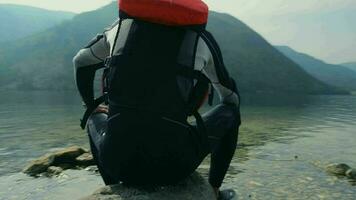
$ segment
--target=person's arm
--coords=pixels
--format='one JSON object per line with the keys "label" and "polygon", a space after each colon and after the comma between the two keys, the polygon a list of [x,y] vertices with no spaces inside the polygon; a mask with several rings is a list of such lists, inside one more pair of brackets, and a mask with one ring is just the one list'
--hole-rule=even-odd
{"label": "person's arm", "polygon": [[94,101],[94,94],[93,83],[95,76],[96,70],[103,67],[105,58],[109,56],[110,48],[107,43],[105,34],[99,34],[89,42],[89,43],[85,48],[81,49],[73,59],[75,74],[76,84],[80,94],[86,106],[91,106]]}
{"label": "person's arm", "polygon": [[234,105],[239,106],[239,98],[235,84],[233,79],[229,75],[225,68],[221,69],[216,67],[214,61],[212,54],[207,45],[201,38],[198,43],[195,63],[196,69],[201,71],[208,77],[212,84],[214,88],[217,92],[220,98],[220,102],[224,104],[230,104]]}

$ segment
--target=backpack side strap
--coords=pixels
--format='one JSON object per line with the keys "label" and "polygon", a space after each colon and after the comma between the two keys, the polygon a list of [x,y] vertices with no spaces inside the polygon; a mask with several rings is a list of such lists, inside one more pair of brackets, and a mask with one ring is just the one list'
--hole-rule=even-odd
{"label": "backpack side strap", "polygon": [[205,95],[209,88],[210,81],[201,71],[195,70],[190,67],[185,66],[181,65],[178,65],[177,72],[177,74],[197,81],[190,94],[188,100],[187,109],[186,113],[190,116],[194,116],[195,120],[196,118],[197,131],[205,135],[207,135],[207,130],[204,122],[198,110],[202,103],[203,99],[202,99]]}
{"label": "backpack side strap", "polygon": [[178,65],[176,74],[189,78],[190,79],[196,80],[196,83],[193,88],[189,96],[188,101],[187,110],[187,114],[190,116],[194,115],[194,111],[195,113],[199,108],[203,102],[202,102],[204,97],[209,89],[210,80],[200,71],[192,69],[192,68],[182,65]]}
{"label": "backpack side strap", "polygon": [[90,116],[95,110],[98,106],[104,102],[105,102],[105,101],[107,97],[106,93],[105,95],[102,96],[94,100],[94,103],[89,107],[87,107],[87,109],[83,116],[81,120],[81,124],[80,125],[83,130],[85,129],[87,122]]}

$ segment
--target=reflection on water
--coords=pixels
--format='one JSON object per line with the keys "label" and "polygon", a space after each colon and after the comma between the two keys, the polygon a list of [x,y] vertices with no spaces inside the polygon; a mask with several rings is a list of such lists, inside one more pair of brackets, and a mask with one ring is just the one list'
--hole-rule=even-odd
{"label": "reflection on water", "polygon": [[17,172],[22,169],[27,162],[32,159],[41,155],[45,152],[58,148],[75,144],[86,145],[86,135],[80,129],[78,125],[80,116],[82,111],[80,105],[80,99],[73,93],[59,93],[37,92],[26,92],[6,93],[4,92],[0,94],[0,148],[0,176],[10,172]]}
{"label": "reflection on water", "polygon": [[[225,187],[232,187],[238,191],[240,199],[356,199],[356,188],[349,183],[347,179],[334,177],[325,173],[323,167],[329,162],[342,162],[356,167],[356,120],[356,96],[281,96],[271,95],[249,96],[245,95],[243,99],[243,105],[242,109],[243,123],[240,133],[239,144],[225,183]],[[18,178],[12,178],[7,174],[19,171],[25,165],[27,161],[54,149],[75,144],[88,146],[86,136],[78,125],[82,111],[79,99],[73,93],[47,93],[43,92],[31,93],[8,93],[2,92],[0,102],[0,181],[17,182]],[[63,181],[63,183],[57,185],[56,195],[64,191],[75,196],[68,188],[70,182]],[[89,178],[87,184],[97,187],[100,178],[95,176],[95,178]],[[208,174],[208,158],[199,169],[202,173]],[[0,194],[11,195],[0,188]],[[24,194],[33,188],[22,189]],[[25,180],[23,180],[24,187],[29,187]],[[52,183],[52,187],[56,188],[56,184]],[[34,195],[29,199],[36,199]]]}
{"label": "reflection on water", "polygon": [[[226,181],[226,186],[235,188],[239,193],[241,199],[356,199],[356,188],[344,178],[336,178],[325,173],[323,168],[329,163],[335,162],[344,163],[356,167],[356,120],[356,97],[332,96],[314,96],[303,100],[298,104],[280,107],[264,105],[260,106],[244,107],[245,122],[241,130],[240,144],[243,144],[238,151],[232,165],[232,173]],[[236,173],[236,169],[243,172]]]}

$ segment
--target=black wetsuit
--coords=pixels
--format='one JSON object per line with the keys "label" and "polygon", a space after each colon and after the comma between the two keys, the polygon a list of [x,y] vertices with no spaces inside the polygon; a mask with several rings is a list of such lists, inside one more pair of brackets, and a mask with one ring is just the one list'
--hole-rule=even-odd
{"label": "black wetsuit", "polygon": [[[236,90],[225,87],[221,82],[227,82],[232,80],[221,80],[213,61],[211,52],[203,40],[199,40],[195,45],[195,51],[191,51],[189,45],[183,50],[183,54],[189,51],[194,53],[195,60],[193,64],[195,69],[201,71],[209,78],[220,97],[220,103],[211,110],[202,115],[206,130],[202,132],[195,122],[189,123],[185,120],[179,120],[169,116],[156,115],[151,112],[145,112],[128,107],[111,108],[110,112],[116,113],[109,115],[100,113],[92,114],[88,121],[87,128],[89,134],[91,149],[105,183],[112,184],[120,182],[137,185],[146,184],[156,184],[161,185],[172,184],[186,177],[196,170],[206,156],[211,153],[211,161],[209,181],[213,187],[220,187],[236,149],[240,122],[239,99]],[[132,27],[132,20],[124,20],[119,31],[117,23],[97,37],[85,48],[80,51],[74,59],[78,89],[87,105],[93,99],[92,82],[96,70],[112,50],[116,54],[120,54]],[[191,88],[184,86],[184,80],[178,80],[183,98]],[[188,33],[184,40],[188,44],[192,38]]]}

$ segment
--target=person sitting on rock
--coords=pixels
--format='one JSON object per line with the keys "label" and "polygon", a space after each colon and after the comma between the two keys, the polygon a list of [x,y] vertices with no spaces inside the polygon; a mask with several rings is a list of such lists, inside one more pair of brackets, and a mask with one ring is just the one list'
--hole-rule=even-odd
{"label": "person sitting on rock", "polygon": [[[122,183],[129,185],[172,185],[192,174],[207,156],[211,154],[209,182],[220,199],[229,199],[233,194],[233,190],[219,191],[236,149],[240,119],[240,100],[235,82],[229,75],[224,65],[220,49],[212,35],[205,30],[208,16],[208,6],[200,0],[187,0],[175,1],[159,0],[155,1],[145,0],[121,0],[119,3],[120,17],[112,26],[96,37],[84,48],[79,51],[74,59],[76,84],[87,110],[82,122],[82,128],[87,128],[92,153],[104,181],[107,185]],[[93,84],[96,71],[104,67],[103,84],[103,96],[94,100]],[[210,105],[212,102],[214,88],[220,98],[220,103],[202,116],[197,112],[208,96]],[[195,120],[188,120],[188,116],[194,116]],[[104,102],[109,106],[100,105]]]}

